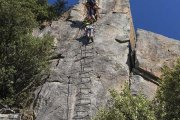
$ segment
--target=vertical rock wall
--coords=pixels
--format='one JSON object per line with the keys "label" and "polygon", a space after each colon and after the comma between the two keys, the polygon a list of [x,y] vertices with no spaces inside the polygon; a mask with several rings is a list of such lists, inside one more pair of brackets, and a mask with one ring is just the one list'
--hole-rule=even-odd
{"label": "vertical rock wall", "polygon": [[84,18],[84,8],[83,4],[84,0],[80,0],[78,4],[68,11],[57,21],[53,21],[51,26],[42,31],[33,34],[40,37],[47,33],[55,37],[54,42],[54,54],[51,61],[51,73],[44,78],[45,84],[39,87],[35,92],[35,96],[33,107],[36,120],[88,120],[94,116],[100,107],[106,105],[110,96],[108,90],[113,89],[120,91],[122,90],[126,82],[129,83],[132,93],[136,94],[140,91],[150,99],[153,99],[158,85],[158,80],[161,74],[160,69],[165,64],[171,66],[180,54],[180,42],[143,30],[138,30],[137,35],[137,41],[134,30],[133,21],[131,15],[129,1],[127,0],[97,0],[100,7],[100,19],[94,24],[95,30],[94,43],[89,43],[86,37],[84,37],[84,32],[82,26],[82,22]]}
{"label": "vertical rock wall", "polygon": [[47,75],[45,84],[39,87],[35,92],[36,96],[34,103],[34,108],[35,116],[37,120],[70,120],[74,119],[79,120],[88,120],[94,116],[100,107],[106,104],[109,97],[108,89],[114,89],[121,91],[125,83],[125,82],[129,82],[129,66],[130,62],[129,57],[129,46],[131,26],[131,17],[129,14],[129,2],[126,0],[99,0],[100,12],[101,18],[94,24],[95,30],[95,35],[93,43],[88,43],[86,37],[84,37],[84,32],[82,28],[82,21],[85,16],[83,16],[84,12],[84,6],[80,3],[84,2],[82,1],[66,13],[70,16],[62,18],[57,21],[53,21],[51,27],[47,28],[43,31],[38,36],[48,33],[55,37],[55,54],[52,60],[51,69],[51,73]]}
{"label": "vertical rock wall", "polygon": [[157,87],[159,83],[160,78],[162,74],[162,69],[165,65],[171,68],[179,57],[180,57],[180,41],[176,40],[148,31],[140,29],[138,29],[137,34],[137,39],[134,57],[135,59],[135,65],[133,69],[134,76],[133,74],[131,77],[131,88],[132,92],[136,94],[141,91],[143,93],[149,98],[152,99],[155,95]]}

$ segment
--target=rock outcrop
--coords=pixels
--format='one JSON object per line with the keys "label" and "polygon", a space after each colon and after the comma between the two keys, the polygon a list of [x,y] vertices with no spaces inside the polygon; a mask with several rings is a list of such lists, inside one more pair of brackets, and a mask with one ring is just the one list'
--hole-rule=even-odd
{"label": "rock outcrop", "polygon": [[162,71],[163,66],[173,67],[173,65],[180,56],[180,41],[174,40],[161,35],[140,29],[138,30],[137,31],[137,39],[135,51],[135,65],[133,69],[133,73],[136,74],[131,76],[131,88],[134,93],[136,93],[140,91],[145,94],[148,98],[152,99],[154,97],[159,81],[159,79],[162,74],[161,69]]}
{"label": "rock outcrop", "polygon": [[82,26],[82,22],[85,16],[82,15],[84,14],[82,2],[81,0],[78,4],[68,11],[57,21],[53,21],[51,27],[47,27],[42,31],[37,31],[33,33],[36,36],[40,37],[47,33],[55,37],[54,42],[54,54],[51,61],[51,73],[44,77],[45,83],[35,91],[35,97],[33,105],[36,120],[70,120],[74,119],[79,120],[88,120],[94,116],[100,107],[106,105],[110,96],[108,90],[113,89],[121,91],[126,83],[129,83],[132,93],[135,94],[140,91],[150,99],[153,99],[156,89],[157,89],[158,79],[161,74],[160,69],[164,64],[171,65],[180,54],[180,45],[179,41],[170,40],[167,38],[142,30],[138,30],[137,41],[135,41],[136,35],[134,35],[134,31],[130,9],[129,2],[128,0],[99,0],[100,12],[101,18],[94,24],[95,32],[94,43],[89,43],[86,37],[84,37],[84,32]]}
{"label": "rock outcrop", "polygon": [[[129,82],[129,67],[130,61],[129,57],[130,47],[129,49],[131,17],[129,15],[129,11],[123,12],[125,8],[129,10],[129,2],[125,0],[122,0],[122,2],[117,4],[118,0],[100,0],[99,4],[101,8],[100,13],[101,18],[94,24],[95,32],[94,43],[88,43],[87,38],[83,36],[84,32],[82,26],[82,20],[84,19],[83,12],[83,7],[81,2],[74,7],[68,11],[70,16],[66,19],[61,19],[57,21],[53,21],[51,27],[47,28],[39,34],[37,32],[33,35],[41,36],[46,33],[52,34],[55,38],[55,54],[52,60],[51,69],[51,73],[47,76],[45,84],[35,91],[36,96],[34,106],[35,115],[37,120],[57,120],[61,119],[63,120],[82,119],[84,120],[92,118],[96,113],[100,107],[106,104],[109,97],[108,89],[115,89],[121,91],[125,83],[125,82]],[[117,42],[119,41],[124,41],[121,43]],[[117,10],[113,11],[114,7]]]}
{"label": "rock outcrop", "polygon": [[166,65],[170,67],[172,67],[174,62],[175,62],[180,55],[180,42],[176,40],[165,37],[154,33],[139,29],[137,32],[137,36],[136,51],[136,64],[135,68],[141,71],[142,70],[155,76],[159,78],[162,75],[161,70],[164,65]]}

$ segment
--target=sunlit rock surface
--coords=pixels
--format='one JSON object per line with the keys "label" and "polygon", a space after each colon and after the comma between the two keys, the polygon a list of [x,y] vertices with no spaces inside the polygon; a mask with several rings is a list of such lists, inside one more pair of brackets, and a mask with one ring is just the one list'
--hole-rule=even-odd
{"label": "sunlit rock surface", "polygon": [[[34,35],[39,36],[43,34],[49,33],[55,37],[55,51],[51,66],[51,73],[47,76],[45,84],[39,87],[35,92],[36,96],[34,104],[34,109],[35,115],[37,120],[57,120],[61,119],[64,120],[81,119],[85,120],[93,117],[99,108],[101,106],[106,104],[109,97],[108,89],[115,89],[121,91],[125,83],[129,81],[129,66],[130,62],[129,57],[130,21],[131,17],[126,13],[121,13],[125,6],[124,2],[117,5],[115,0],[99,0],[100,12],[101,17],[94,25],[96,33],[95,31],[94,43],[88,43],[86,37],[84,37],[84,32],[82,28],[82,20],[84,19],[83,12],[84,7],[81,2],[70,10],[67,14],[69,14],[69,18],[65,19],[60,19],[57,21],[53,21],[51,27],[47,28],[38,35],[37,31]],[[126,39],[126,42],[119,43],[116,39],[118,35],[118,40],[122,40]],[[116,7],[116,12],[112,11]],[[128,9],[129,3],[126,3]]]}
{"label": "sunlit rock surface", "polygon": [[137,36],[136,51],[136,64],[135,68],[139,70],[142,70],[155,76],[159,78],[162,74],[161,70],[164,65],[169,66],[167,67],[172,67],[172,66],[180,55],[180,41],[168,38],[164,36],[158,34],[143,30],[139,29],[137,32]]}
{"label": "sunlit rock surface", "polygon": [[41,31],[35,30],[33,34],[34,36],[41,37],[47,33],[55,37],[54,40],[54,53],[51,60],[50,74],[43,77],[45,83],[36,90],[33,105],[36,120],[74,120],[72,119],[81,120],[88,120],[94,117],[99,108],[107,104],[110,97],[108,90],[113,88],[119,92],[123,89],[125,82],[129,83],[132,94],[137,94],[140,92],[144,94],[149,100],[154,98],[158,83],[157,80],[161,74],[160,70],[163,64],[171,65],[179,55],[180,52],[179,41],[175,41],[159,35],[149,32],[143,30],[139,30],[137,36],[137,43],[135,40],[136,36],[134,31],[130,9],[129,2],[128,0],[98,0],[98,4],[101,9],[99,10],[100,16],[99,20],[94,24],[95,32],[94,42],[89,43],[86,37],[84,37],[84,31],[82,27],[82,22],[84,18],[84,11],[83,0],[80,0],[79,4],[78,4],[68,11],[57,21],[53,21],[50,27],[48,27]]}

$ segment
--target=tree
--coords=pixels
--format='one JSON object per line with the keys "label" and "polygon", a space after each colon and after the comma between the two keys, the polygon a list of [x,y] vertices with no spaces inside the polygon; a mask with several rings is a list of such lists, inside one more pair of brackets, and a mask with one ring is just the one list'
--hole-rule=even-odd
{"label": "tree", "polygon": [[21,8],[28,9],[32,10],[31,11],[34,15],[36,20],[41,23],[42,22],[48,18],[48,12],[49,8],[48,4],[46,0],[16,0],[14,1],[18,1],[18,2],[21,6]]}
{"label": "tree", "polygon": [[158,106],[155,106],[156,110],[156,115],[158,119],[163,120],[179,120],[180,118],[180,60],[178,60],[173,69],[168,68],[170,67],[165,66],[163,70],[162,80],[161,80],[162,82],[158,91],[156,101],[156,105]]}
{"label": "tree", "polygon": [[67,4],[67,0],[57,0],[53,6],[54,10],[55,10],[57,15],[63,14],[61,13],[64,11],[66,6],[65,5]]}
{"label": "tree", "polygon": [[36,20],[36,16],[32,10],[32,9],[22,6],[24,5],[23,1],[17,0],[0,0],[0,56],[0,101],[6,104],[11,105],[15,104],[16,99],[20,98],[20,93],[29,86],[30,83],[37,79],[40,75],[42,70],[45,70],[48,64],[48,60],[50,55],[51,46],[52,42],[52,37],[46,36],[43,38],[36,38],[31,35],[32,30],[37,24]]}
{"label": "tree", "polygon": [[109,107],[105,109],[102,109],[95,118],[94,120],[155,120],[155,118],[153,110],[151,108],[151,102],[149,101],[144,97],[142,95],[132,96],[128,88],[125,88],[123,92],[120,94],[119,94],[115,91],[111,91],[112,98],[112,102],[113,104]]}

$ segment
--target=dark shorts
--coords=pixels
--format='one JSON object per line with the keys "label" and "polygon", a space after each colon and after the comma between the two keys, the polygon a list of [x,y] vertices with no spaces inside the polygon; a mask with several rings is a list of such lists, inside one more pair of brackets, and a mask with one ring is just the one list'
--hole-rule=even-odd
{"label": "dark shorts", "polygon": [[91,16],[96,14],[96,10],[90,7],[89,6],[87,13],[88,11],[88,15]]}

